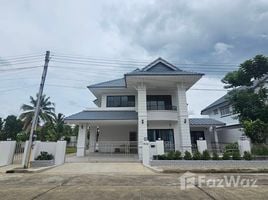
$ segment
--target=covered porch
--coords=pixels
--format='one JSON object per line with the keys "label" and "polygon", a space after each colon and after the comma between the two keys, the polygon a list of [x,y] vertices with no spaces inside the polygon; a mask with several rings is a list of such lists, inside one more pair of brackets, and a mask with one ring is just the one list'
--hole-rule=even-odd
{"label": "covered porch", "polygon": [[208,150],[211,151],[219,151],[221,147],[219,142],[219,138],[217,130],[217,127],[223,126],[226,124],[224,123],[214,119],[208,118],[191,118],[190,121],[190,132],[192,148],[192,152],[197,151],[197,140],[203,139],[201,140],[206,140]]}
{"label": "covered porch", "polygon": [[88,156],[93,158],[97,156],[101,157],[108,160],[111,156],[116,157],[134,157],[138,154],[138,148],[137,117],[137,113],[134,111],[84,111],[66,118],[65,120],[67,123],[79,125],[79,130],[77,142],[77,150],[76,157],[83,157]]}

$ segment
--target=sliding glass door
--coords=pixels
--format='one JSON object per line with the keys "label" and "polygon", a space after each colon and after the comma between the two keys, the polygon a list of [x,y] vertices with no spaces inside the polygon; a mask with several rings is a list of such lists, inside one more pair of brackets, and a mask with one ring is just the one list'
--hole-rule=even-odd
{"label": "sliding glass door", "polygon": [[152,142],[156,141],[159,137],[162,140],[164,140],[164,144],[165,152],[170,151],[174,151],[175,147],[174,142],[174,133],[173,129],[148,129],[147,133],[148,137],[148,140]]}

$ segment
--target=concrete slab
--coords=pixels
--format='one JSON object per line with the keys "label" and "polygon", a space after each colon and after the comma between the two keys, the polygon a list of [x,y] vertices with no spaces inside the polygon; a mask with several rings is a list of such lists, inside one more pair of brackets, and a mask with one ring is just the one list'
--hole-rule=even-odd
{"label": "concrete slab", "polygon": [[65,163],[65,164],[46,171],[45,172],[45,173],[56,174],[96,174],[111,173],[132,174],[153,174],[154,172],[144,166],[140,163]]}
{"label": "concrete slab", "polygon": [[140,162],[138,159],[138,155],[134,154],[117,154],[99,153],[87,153],[87,155],[83,157],[78,157],[74,154],[70,155],[67,155],[65,162],[69,163],[73,163],[90,162],[114,162]]}

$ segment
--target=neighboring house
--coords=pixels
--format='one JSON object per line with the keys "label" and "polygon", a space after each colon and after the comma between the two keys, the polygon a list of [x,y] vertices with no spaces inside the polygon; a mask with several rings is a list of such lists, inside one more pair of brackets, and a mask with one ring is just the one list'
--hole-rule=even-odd
{"label": "neighboring house", "polygon": [[88,86],[88,89],[95,95],[96,99],[94,102],[98,108],[82,111],[76,114],[70,116],[65,119],[67,123],[79,125],[79,130],[77,148],[77,156],[85,156],[88,143],[90,152],[134,153],[138,153],[140,159],[142,159],[142,145],[144,140],[154,141],[159,138],[164,140],[165,151],[174,150],[179,150],[183,152],[187,150],[191,152],[193,146],[200,137],[211,142],[217,142],[217,136],[214,129],[225,124],[221,122],[213,119],[200,118],[188,119],[188,111],[186,97],[186,91],[190,88],[201,78],[203,74],[184,71],[169,63],[161,58],[159,58],[143,68],[125,74],[123,78],[100,83]]}
{"label": "neighboring house", "polygon": [[[237,142],[240,137],[244,134],[243,130],[238,118],[237,119],[237,114],[233,114],[233,108],[228,99],[228,94],[226,94],[211,104],[201,111],[202,116],[203,115],[207,115],[211,118],[225,123],[226,125],[221,127],[217,127],[218,139],[219,143],[230,143]],[[260,84],[261,85],[268,89],[268,75],[265,75],[264,77],[258,80],[254,81],[252,86],[251,87],[256,91],[260,88]],[[243,88],[245,87],[240,87]]]}

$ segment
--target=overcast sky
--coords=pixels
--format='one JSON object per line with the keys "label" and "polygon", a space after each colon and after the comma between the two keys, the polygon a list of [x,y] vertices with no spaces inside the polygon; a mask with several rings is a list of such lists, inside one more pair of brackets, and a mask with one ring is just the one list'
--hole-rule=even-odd
{"label": "overcast sky", "polygon": [[[95,97],[86,89],[87,85],[99,82],[122,77],[123,73],[139,67],[143,67],[146,63],[160,57],[179,65],[182,69],[207,73],[193,88],[203,88],[222,89],[221,79],[228,70],[236,69],[237,64],[258,54],[268,55],[268,0],[191,0],[157,0],[138,0],[134,1],[116,0],[97,1],[67,0],[0,0],[0,63],[0,98],[0,117],[5,117],[9,114],[19,115],[21,104],[28,103],[30,95],[35,95],[38,90],[42,68],[36,68],[18,71],[3,71],[12,68],[39,66],[43,65],[43,57],[37,57],[25,64],[17,64],[11,56],[15,56],[27,54],[32,55],[44,54],[46,50],[50,50],[52,55],[44,93],[51,97],[52,101],[56,103],[56,111],[67,115],[75,113],[89,107],[94,107],[93,101]],[[225,91],[219,91],[189,90],[187,93],[190,117],[196,117],[200,115],[200,110],[226,93]],[[97,60],[96,65],[90,64],[59,63],[52,59],[64,54],[70,56],[89,57]],[[100,62],[105,59],[133,61],[128,64],[113,63],[112,65],[103,67]],[[207,63],[204,65],[183,65],[189,63]],[[136,67],[134,60],[139,62]],[[228,63],[224,66],[217,64]]]}

